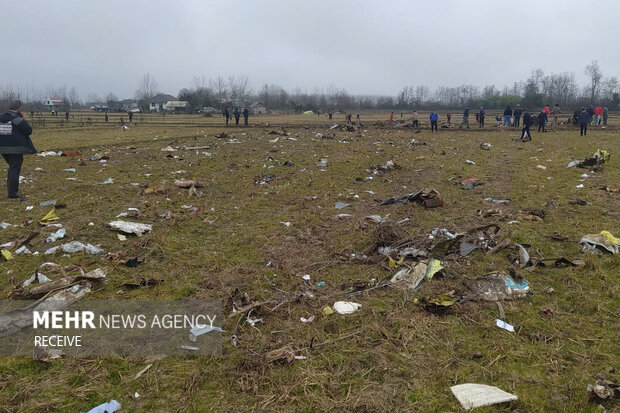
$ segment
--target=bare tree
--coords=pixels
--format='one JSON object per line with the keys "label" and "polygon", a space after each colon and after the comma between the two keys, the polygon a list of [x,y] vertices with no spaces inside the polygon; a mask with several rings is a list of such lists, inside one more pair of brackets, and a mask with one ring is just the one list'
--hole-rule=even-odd
{"label": "bare tree", "polygon": [[147,72],[143,77],[140,83],[138,88],[135,93],[135,97],[141,107],[146,108],[150,99],[158,93],[158,84],[156,80]]}
{"label": "bare tree", "polygon": [[594,60],[594,61],[585,67],[585,72],[590,79],[589,92],[590,90],[590,100],[592,103],[597,95],[598,89],[603,77],[602,73],[598,64],[598,60]]}
{"label": "bare tree", "polygon": [[225,79],[221,76],[217,76],[214,81],[210,80],[209,82],[211,87],[214,91],[216,95],[217,98],[225,98],[227,94],[227,90],[226,83]]}

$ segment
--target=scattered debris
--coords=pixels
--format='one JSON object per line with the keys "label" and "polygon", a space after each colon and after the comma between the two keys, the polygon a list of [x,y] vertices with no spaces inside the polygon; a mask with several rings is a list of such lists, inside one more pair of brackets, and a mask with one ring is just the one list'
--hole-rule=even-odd
{"label": "scattered debris", "polygon": [[264,185],[269,183],[275,180],[280,179],[275,175],[262,175],[262,173],[259,177],[255,178],[255,184]]}
{"label": "scattered debris", "polygon": [[413,193],[397,198],[393,197],[381,202],[381,206],[382,205],[404,204],[408,202],[416,202],[423,206],[427,208],[433,208],[438,207],[443,205],[443,200],[440,194],[437,190],[433,189],[423,189]]}
{"label": "scattered debris", "polygon": [[615,255],[619,253],[619,240],[607,231],[603,231],[599,234],[591,234],[583,236],[579,242],[579,247],[582,252],[595,253],[593,254],[601,255],[604,251]]}
{"label": "scattered debris", "polygon": [[388,160],[385,165],[371,165],[367,170],[368,173],[375,175],[389,172],[394,169],[401,169],[401,167],[400,166],[395,164],[392,160]]}
{"label": "scattered debris", "polygon": [[496,326],[500,328],[504,329],[510,332],[514,332],[514,326],[503,321],[499,319],[496,319]]}
{"label": "scattered debris", "polygon": [[469,165],[474,165],[475,167],[476,163],[475,162],[467,159],[466,158],[465,163]]}
{"label": "scattered debris", "polygon": [[53,221],[55,221],[61,219],[57,216],[55,208],[54,207],[38,222],[42,225],[47,225]]}
{"label": "scattered debris", "polygon": [[116,411],[121,409],[121,404],[115,400],[111,400],[110,402],[104,403],[88,411],[87,413],[111,413],[116,412]]}
{"label": "scattered debris", "polygon": [[480,149],[486,150],[490,150],[492,146],[490,143],[481,143],[480,145]]}
{"label": "scattered debris", "polygon": [[188,189],[192,187],[197,188],[203,188],[204,184],[198,181],[194,180],[178,180],[178,179],[174,181],[174,186],[181,188]]}
{"label": "scattered debris", "polygon": [[44,255],[49,255],[57,252],[60,250],[67,253],[75,253],[84,251],[85,252],[95,255],[101,254],[104,251],[100,248],[91,244],[84,244],[78,241],[73,241],[68,243],[50,248],[44,252]]}
{"label": "scattered debris", "polygon": [[192,342],[196,342],[197,338],[198,337],[204,334],[214,331],[222,333],[226,332],[222,328],[215,326],[207,325],[203,325],[201,326],[196,326],[191,329],[190,328],[189,336],[189,340]]}
{"label": "scattered debris", "polygon": [[65,237],[66,233],[66,229],[62,228],[57,231],[52,233],[46,238],[46,242],[49,243],[54,242]]}
{"label": "scattered debris", "polygon": [[469,410],[480,407],[517,400],[517,396],[506,392],[496,387],[482,384],[467,383],[465,384],[457,385],[450,388],[452,392],[461,404],[464,409]]}
{"label": "scattered debris", "polygon": [[484,183],[478,179],[474,178],[470,178],[461,182],[461,184],[464,189],[472,189],[476,186],[482,185]]}
{"label": "scattered debris", "polygon": [[505,274],[490,274],[480,278],[467,280],[463,282],[471,292],[470,299],[474,301],[492,301],[511,300],[523,298],[529,293],[529,283],[523,279],[515,280],[512,276]]}
{"label": "scattered debris", "polygon": [[351,314],[355,312],[361,308],[361,304],[355,303],[356,302],[342,301],[338,301],[333,304],[333,310],[339,314],[346,315]]}
{"label": "scattered debris", "polygon": [[336,202],[335,204],[335,208],[337,209],[341,209],[350,206],[350,204],[342,202]]}
{"label": "scattered debris", "polygon": [[597,398],[601,400],[620,398],[620,383],[614,382],[607,380],[597,380],[594,385],[588,384],[587,391],[592,398]]}
{"label": "scattered debris", "polygon": [[112,228],[128,234],[134,234],[141,237],[144,233],[152,231],[152,224],[146,224],[130,222],[122,221],[113,221],[108,224]]}

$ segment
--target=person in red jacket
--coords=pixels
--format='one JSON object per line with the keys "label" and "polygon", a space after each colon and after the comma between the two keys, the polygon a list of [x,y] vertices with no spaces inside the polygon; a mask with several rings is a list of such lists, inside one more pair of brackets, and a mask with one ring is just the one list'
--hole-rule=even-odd
{"label": "person in red jacket", "polygon": [[548,117],[550,112],[550,108],[548,104],[544,106],[544,111],[545,117],[544,124],[545,128],[548,122]]}
{"label": "person in red jacket", "polygon": [[598,105],[598,106],[594,108],[595,121],[594,122],[595,125],[599,125],[600,124],[601,116],[603,112],[603,110],[602,106]]}

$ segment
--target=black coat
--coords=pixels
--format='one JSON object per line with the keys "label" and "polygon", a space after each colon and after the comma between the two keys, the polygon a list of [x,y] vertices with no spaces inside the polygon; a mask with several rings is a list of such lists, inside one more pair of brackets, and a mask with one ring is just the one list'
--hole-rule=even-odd
{"label": "black coat", "polygon": [[506,108],[504,111],[504,116],[512,116],[512,112],[513,113],[511,109],[510,108]]}
{"label": "black coat", "polygon": [[522,109],[518,108],[515,108],[513,113],[515,117],[520,117],[522,113]]}
{"label": "black coat", "polygon": [[523,125],[528,127],[531,126],[532,126],[533,122],[532,116],[528,113],[524,113],[526,114],[523,114]]}
{"label": "black coat", "polygon": [[30,138],[32,131],[32,129],[28,122],[14,112],[6,112],[0,116],[0,154],[32,154],[37,152]]}

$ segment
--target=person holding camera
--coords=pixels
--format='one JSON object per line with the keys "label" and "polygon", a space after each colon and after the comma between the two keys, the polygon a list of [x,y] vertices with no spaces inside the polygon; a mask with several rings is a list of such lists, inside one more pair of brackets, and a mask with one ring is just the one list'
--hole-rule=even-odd
{"label": "person holding camera", "polygon": [[30,138],[32,129],[20,111],[21,102],[15,101],[9,105],[9,110],[0,116],[0,153],[9,166],[7,180],[8,198],[21,198],[18,193],[19,185],[19,180],[24,154],[33,154],[37,152]]}

